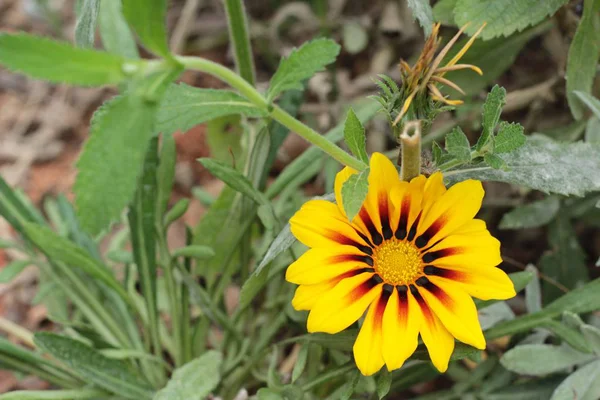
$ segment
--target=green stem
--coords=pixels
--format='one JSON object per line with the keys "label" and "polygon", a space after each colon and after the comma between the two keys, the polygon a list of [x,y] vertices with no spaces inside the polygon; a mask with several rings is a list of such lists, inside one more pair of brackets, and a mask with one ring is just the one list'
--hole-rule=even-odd
{"label": "green stem", "polygon": [[36,348],[33,338],[33,333],[17,324],[16,324],[11,321],[0,316],[0,331],[3,331],[20,339],[24,343],[32,348]]}
{"label": "green stem", "polygon": [[311,128],[304,124],[276,105],[270,105],[264,97],[251,85],[245,80],[234,72],[219,64],[208,60],[197,57],[191,57],[181,56],[175,58],[187,68],[204,72],[212,75],[227,83],[232,87],[237,90],[256,106],[270,113],[273,118],[292,131],[299,135],[325,152],[341,163],[359,171],[365,170],[368,166],[361,161],[355,158]]}
{"label": "green stem", "polygon": [[[403,181],[409,181],[420,175],[421,171],[421,121],[411,121],[406,123],[403,131],[400,136],[401,148],[401,158],[398,160],[401,165],[401,171],[400,176]],[[412,135],[408,132],[413,131]]]}
{"label": "green stem", "polygon": [[64,400],[68,399],[70,400],[81,399],[102,398],[106,398],[107,393],[103,391],[94,389],[77,389],[73,390],[56,390],[42,391],[26,390],[13,392],[0,395],[0,400]]}
{"label": "green stem", "polygon": [[302,386],[302,390],[305,392],[309,391],[323,383],[327,382],[339,376],[345,375],[347,373],[352,371],[356,369],[355,364],[351,363],[349,364],[343,365],[339,367],[321,375],[312,381]]}
{"label": "green stem", "polygon": [[248,27],[248,23],[244,5],[242,0],[224,0],[228,23],[230,40],[232,41],[235,57],[236,64],[240,75],[250,84],[254,86],[255,82],[255,71],[252,54],[251,44],[249,38]]}

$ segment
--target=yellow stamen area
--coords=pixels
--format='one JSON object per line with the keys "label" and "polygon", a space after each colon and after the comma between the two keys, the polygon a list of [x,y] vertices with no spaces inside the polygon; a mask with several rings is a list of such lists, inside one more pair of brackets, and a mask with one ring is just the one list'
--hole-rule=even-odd
{"label": "yellow stamen area", "polygon": [[411,243],[393,238],[385,241],[374,250],[373,256],[375,272],[382,278],[384,282],[394,286],[399,285],[408,285],[414,282],[422,273],[422,265],[419,250]]}

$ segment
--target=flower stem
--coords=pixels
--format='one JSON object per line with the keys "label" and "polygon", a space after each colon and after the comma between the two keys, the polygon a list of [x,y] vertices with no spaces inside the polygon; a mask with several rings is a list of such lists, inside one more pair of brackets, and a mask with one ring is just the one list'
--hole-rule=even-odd
{"label": "flower stem", "polygon": [[255,83],[255,74],[250,41],[249,39],[247,18],[244,5],[242,0],[225,0],[224,2],[227,16],[230,39],[233,45],[236,63],[240,76],[253,86]]}
{"label": "flower stem", "polygon": [[[421,171],[421,122],[417,120],[408,122],[405,124],[403,132],[400,136],[401,150],[400,154],[401,156],[398,161],[401,166],[401,172],[400,176],[403,181],[408,181],[420,175]],[[412,135],[408,132],[412,131]]]}
{"label": "flower stem", "polygon": [[288,128],[325,152],[341,163],[356,170],[361,171],[366,169],[367,165],[354,157],[306,125],[299,121],[288,113],[276,105],[270,106],[264,97],[251,85],[245,80],[234,72],[227,68],[217,63],[197,57],[180,56],[176,59],[187,68],[204,72],[212,75],[227,83],[232,87],[237,90],[251,102],[258,107],[270,113],[273,118]]}

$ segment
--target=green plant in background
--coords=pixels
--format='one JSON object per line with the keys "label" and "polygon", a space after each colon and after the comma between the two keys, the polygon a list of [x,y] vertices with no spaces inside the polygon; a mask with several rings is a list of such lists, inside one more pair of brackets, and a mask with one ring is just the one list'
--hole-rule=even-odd
{"label": "green plant in background", "polygon": [[[24,374],[35,374],[55,386],[57,390],[3,394],[0,399],[202,399],[213,393],[230,400],[245,388],[259,399],[347,399],[356,394],[381,398],[437,376],[422,343],[401,369],[368,377],[361,376],[349,354],[359,330],[353,327],[337,335],[305,333],[306,314],[291,308],[292,286],[284,282],[283,271],[306,250],[294,239],[286,222],[305,201],[298,188],[321,171],[323,159],[332,159],[358,172],[341,187],[345,214],[357,215],[369,190],[365,125],[382,107],[390,122],[403,117],[403,127],[395,132],[402,144],[402,180],[421,174],[421,145],[432,145],[432,162],[423,169],[442,171],[446,186],[470,179],[517,184],[556,196],[517,208],[504,216],[500,228],[515,229],[548,225],[552,250],[541,259],[541,270],[568,290],[566,294],[538,280],[535,267],[509,275],[517,292],[525,289],[527,312],[517,317],[505,302],[478,300],[479,322],[488,342],[511,335],[510,351],[491,350],[484,359],[480,350],[457,343],[450,361],[469,358],[476,366],[470,372],[462,364],[451,362],[446,375],[454,382],[453,388],[427,395],[432,398],[573,398],[595,399],[600,394],[597,323],[577,317],[600,309],[600,279],[590,280],[572,226],[572,219],[583,219],[596,210],[600,188],[599,101],[591,95],[598,59],[598,1],[585,0],[583,14],[569,52],[566,72],[568,101],[574,118],[581,120],[591,111],[585,141],[556,141],[540,134],[526,136],[520,125],[500,120],[507,92],[496,84],[482,105],[481,134],[473,147],[459,126],[446,135],[444,149],[435,140],[439,133],[426,130],[447,100],[442,89],[424,91],[419,99],[384,75],[379,82],[379,103],[356,105],[345,121],[323,136],[296,118],[304,82],[336,60],[340,48],[331,38],[312,39],[283,58],[265,93],[257,91],[245,10],[241,0],[225,0],[237,72],[204,58],[174,55],[168,47],[165,23],[167,0],[80,1],[75,45],[25,34],[0,34],[0,63],[13,71],[52,82],[86,86],[116,85],[121,92],[94,112],[88,140],[78,162],[75,208],[62,197],[45,204],[46,219],[25,198],[0,179],[0,213],[20,235],[20,242],[0,241],[26,257],[3,268],[0,278],[9,281],[30,263],[38,265],[42,282],[36,301],[46,304],[59,333],[33,333],[0,318],[0,329],[19,339],[21,346],[0,337],[0,366]],[[480,78],[469,71],[443,70],[442,86],[458,85],[467,95],[478,93],[507,69],[526,42],[553,24],[545,18],[567,3],[563,0],[546,2],[442,0],[432,9],[426,0],[408,0],[414,15],[428,32],[438,22],[464,26],[471,35],[487,21],[481,40],[466,39],[455,47],[470,50],[460,61],[485,73]],[[222,157],[200,159],[201,164],[227,185],[198,225],[189,227],[186,246],[173,249],[166,244],[167,227],[184,214],[190,201],[183,199],[169,208],[174,179],[176,152],[172,132],[185,130],[207,122],[210,140],[220,142],[224,125],[232,123],[244,138],[234,160]],[[275,154],[289,130],[313,144],[267,187],[265,183]],[[174,83],[184,70],[197,70],[222,80],[234,90],[202,89]],[[223,293],[233,283],[242,287],[239,305],[229,314],[224,306]],[[279,373],[278,363],[292,347],[296,358],[290,374]],[[158,58],[140,59],[133,32],[142,46]],[[465,53],[459,50],[447,53],[450,68]],[[106,52],[92,49],[97,27]],[[108,240],[108,252],[99,253],[98,242]],[[335,144],[344,138],[352,155]],[[519,379],[519,374],[550,377]],[[532,356],[548,360],[532,365]]]}

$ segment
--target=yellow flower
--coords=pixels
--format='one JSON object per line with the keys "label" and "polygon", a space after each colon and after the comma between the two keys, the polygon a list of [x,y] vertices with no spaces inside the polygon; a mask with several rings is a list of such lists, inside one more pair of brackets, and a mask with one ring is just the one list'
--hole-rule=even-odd
{"label": "yellow flower", "polygon": [[338,333],[354,323],[368,310],[353,349],[357,366],[364,375],[374,374],[385,364],[389,370],[399,369],[417,347],[419,333],[427,348],[432,362],[439,371],[445,371],[454,348],[454,338],[480,349],[486,346],[472,296],[481,299],[508,299],[515,295],[514,286],[506,274],[496,266],[501,262],[499,241],[490,235],[483,220],[473,219],[480,208],[484,192],[480,181],[470,180],[459,183],[446,190],[440,172],[427,177],[421,175],[409,182],[401,181],[393,164],[382,154],[376,153],[371,157],[368,194],[359,213],[352,222],[348,221],[342,206],[341,186],[355,171],[347,167],[336,176],[335,186],[336,204],[323,200],[309,200],[291,219],[291,229],[296,238],[311,248],[287,269],[286,280],[298,285],[292,304],[296,310],[310,310],[307,325],[309,332]]}

